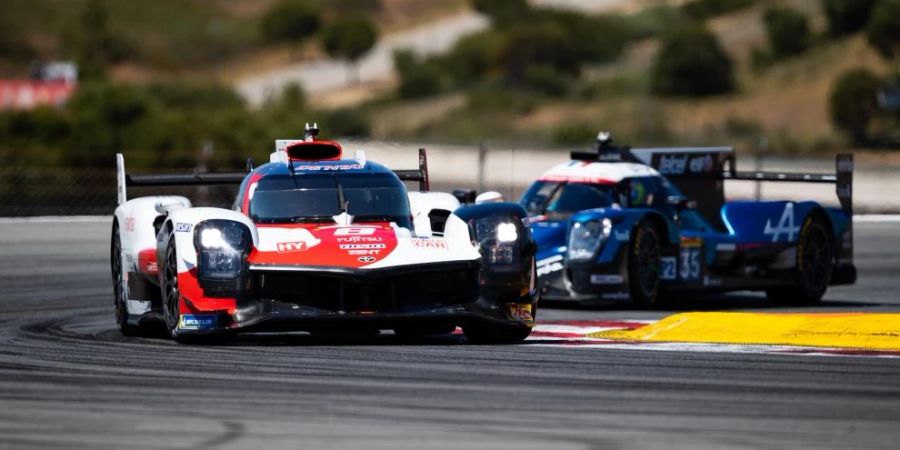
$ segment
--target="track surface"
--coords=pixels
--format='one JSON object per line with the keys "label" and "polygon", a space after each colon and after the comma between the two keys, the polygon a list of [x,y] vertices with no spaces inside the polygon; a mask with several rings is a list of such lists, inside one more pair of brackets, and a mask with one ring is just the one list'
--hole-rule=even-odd
{"label": "track surface", "polygon": [[[0,223],[0,448],[60,447],[297,448],[573,448],[896,448],[900,433],[900,359],[675,352],[608,349],[559,348],[531,345],[503,346],[468,346],[461,337],[402,343],[390,335],[362,341],[324,341],[302,336],[283,338],[246,338],[228,346],[205,348],[180,346],[161,338],[126,339],[114,329],[108,262],[108,222],[52,223]],[[900,224],[857,224],[857,262],[861,275],[858,286],[831,289],[822,305],[804,311],[900,311]],[[538,320],[619,319],[655,319],[679,310],[790,310],[774,308],[760,296],[749,294],[688,300],[669,311],[629,311],[608,307],[595,310],[543,308]]]}

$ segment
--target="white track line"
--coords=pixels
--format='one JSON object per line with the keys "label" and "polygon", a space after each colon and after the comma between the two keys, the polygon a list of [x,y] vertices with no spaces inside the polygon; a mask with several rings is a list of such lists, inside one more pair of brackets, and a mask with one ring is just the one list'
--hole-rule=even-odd
{"label": "white track line", "polygon": [[10,217],[0,218],[0,224],[9,223],[72,223],[76,222],[81,223],[100,223],[111,222],[113,216],[45,216],[23,217]]}

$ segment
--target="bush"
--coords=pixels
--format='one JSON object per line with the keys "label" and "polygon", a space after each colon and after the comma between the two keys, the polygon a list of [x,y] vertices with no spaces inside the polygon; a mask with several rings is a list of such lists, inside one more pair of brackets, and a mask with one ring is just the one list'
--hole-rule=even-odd
{"label": "bush", "polygon": [[330,112],[319,124],[322,129],[327,131],[329,136],[338,137],[366,137],[370,135],[371,126],[366,115],[355,109],[338,109]]}
{"label": "bush", "polygon": [[568,93],[574,81],[570,76],[560,73],[551,66],[541,65],[528,67],[524,75],[524,85],[541,93],[552,96],[562,96]]}
{"label": "bush", "polygon": [[809,48],[811,39],[807,17],[798,11],[785,7],[774,7],[766,10],[763,16],[763,20],[772,52],[775,57],[785,57],[800,54]]}
{"label": "bush", "polygon": [[835,127],[849,134],[855,145],[865,145],[868,141],[868,127],[870,122],[875,116],[878,110],[877,99],[878,92],[882,86],[882,82],[876,75],[865,69],[856,69],[843,73],[835,83],[830,94],[829,105],[831,120]]}
{"label": "bush", "polygon": [[472,5],[475,10],[489,16],[494,24],[501,26],[521,20],[522,16],[527,14],[530,9],[526,0],[472,0]]}
{"label": "bush", "polygon": [[686,27],[674,31],[664,36],[652,70],[652,89],[654,93],[665,95],[686,96],[704,96],[721,94],[731,92],[735,89],[732,61],[724,51],[712,33],[700,27]]}
{"label": "bush", "polygon": [[442,87],[441,72],[435,65],[426,63],[417,65],[411,69],[401,73],[401,79],[398,88],[398,94],[400,98],[407,99],[426,97],[438,94],[442,91]]}
{"label": "bush", "polygon": [[81,13],[78,31],[71,45],[75,45],[72,50],[79,65],[79,76],[83,79],[96,79],[105,77],[106,70],[110,64],[122,61],[128,57],[131,51],[127,43],[119,36],[111,31],[108,24],[109,14],[105,4],[102,0],[90,0],[85,5]]}
{"label": "bush", "polygon": [[496,64],[501,67],[503,72],[508,80],[518,84],[523,82],[526,70],[530,67],[537,65],[549,66],[560,73],[571,75],[577,75],[580,71],[580,65],[575,47],[564,31],[558,26],[546,24],[538,25],[518,25],[508,30],[498,52]]}
{"label": "bush", "polygon": [[828,22],[829,33],[833,36],[838,36],[852,33],[860,30],[867,24],[875,0],[823,0],[822,3],[824,12]]}
{"label": "bush", "polygon": [[165,108],[186,109],[213,109],[240,108],[244,105],[243,100],[235,91],[227,87],[213,83],[205,82],[192,83],[172,82],[158,82],[146,86],[146,91],[149,96],[162,104]]}
{"label": "bush", "polygon": [[872,11],[870,19],[866,29],[867,38],[869,42],[884,58],[888,59],[900,57],[900,0],[883,0],[876,5]]}
{"label": "bush", "polygon": [[312,35],[319,29],[321,22],[321,12],[319,8],[305,1],[299,0],[282,0],[269,8],[261,18],[260,26],[262,34],[268,41],[296,41],[304,39]]}
{"label": "bush", "polygon": [[324,48],[330,56],[355,61],[372,48],[377,40],[377,31],[371,21],[363,17],[350,17],[336,20],[324,29],[322,39]]}
{"label": "bush", "polygon": [[566,146],[576,146],[583,147],[588,145],[596,138],[598,130],[590,125],[583,123],[569,123],[567,122],[557,127],[553,132],[552,139],[555,144]]}
{"label": "bush", "polygon": [[683,4],[682,9],[687,15],[697,20],[703,21],[713,17],[721,15],[747,7],[753,4],[755,0],[693,0]]}
{"label": "bush", "polygon": [[494,64],[503,41],[503,34],[489,30],[468,35],[460,39],[447,54],[438,58],[445,71],[450,74],[456,84],[463,85],[481,80],[490,70]]}

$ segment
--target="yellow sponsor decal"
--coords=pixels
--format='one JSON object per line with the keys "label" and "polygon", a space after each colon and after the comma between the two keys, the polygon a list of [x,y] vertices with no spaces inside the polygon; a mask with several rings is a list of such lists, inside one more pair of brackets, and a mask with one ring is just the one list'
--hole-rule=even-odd
{"label": "yellow sponsor decal", "polygon": [[848,348],[875,350],[900,350],[900,314],[885,313],[714,313],[686,313],[672,315],[658,322],[633,330],[614,330],[592,333],[589,337],[607,339],[635,341],[704,343],[782,345]]}
{"label": "yellow sponsor decal", "polygon": [[681,248],[697,248],[702,247],[703,239],[699,237],[691,237],[681,236]]}
{"label": "yellow sponsor decal", "polygon": [[506,305],[511,317],[521,322],[530,327],[534,325],[534,320],[532,306],[531,304],[518,304],[510,303]]}

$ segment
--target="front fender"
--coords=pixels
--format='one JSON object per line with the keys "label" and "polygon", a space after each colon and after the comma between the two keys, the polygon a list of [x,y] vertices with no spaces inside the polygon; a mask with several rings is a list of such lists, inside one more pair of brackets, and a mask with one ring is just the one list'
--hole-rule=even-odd
{"label": "front fender", "polygon": [[178,272],[182,273],[197,266],[197,251],[194,246],[194,235],[197,225],[205,221],[213,219],[228,220],[243,224],[249,229],[254,247],[258,246],[259,240],[258,234],[255,224],[243,214],[232,210],[217,208],[203,207],[199,208],[192,208],[175,211],[169,215],[157,238],[158,255],[160,259],[164,257],[169,231],[175,237]]}

